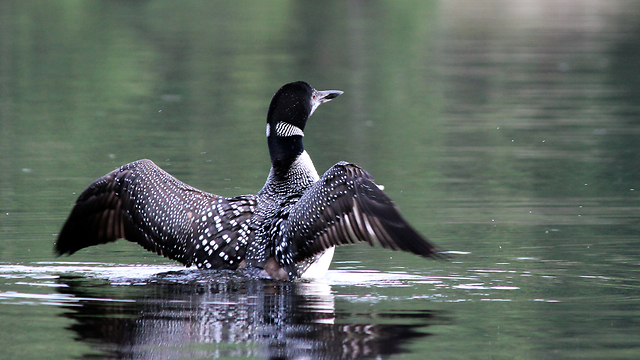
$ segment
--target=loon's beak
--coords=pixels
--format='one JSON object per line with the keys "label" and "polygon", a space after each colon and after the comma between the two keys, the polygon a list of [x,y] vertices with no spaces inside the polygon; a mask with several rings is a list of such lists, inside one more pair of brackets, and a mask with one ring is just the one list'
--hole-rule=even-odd
{"label": "loon's beak", "polygon": [[316,101],[320,103],[323,103],[331,100],[337,97],[342,94],[343,94],[343,91],[337,90],[329,90],[321,91],[315,90],[314,95]]}
{"label": "loon's beak", "polygon": [[343,91],[335,90],[331,90],[319,91],[314,89],[311,101],[311,110],[309,116],[311,116],[319,105],[323,103],[327,102],[335,98],[343,93]]}

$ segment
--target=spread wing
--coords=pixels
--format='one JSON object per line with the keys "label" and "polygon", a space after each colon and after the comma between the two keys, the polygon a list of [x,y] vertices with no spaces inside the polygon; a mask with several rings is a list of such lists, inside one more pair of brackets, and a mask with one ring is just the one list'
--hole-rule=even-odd
{"label": "spread wing", "polygon": [[285,237],[276,249],[278,259],[290,272],[295,270],[295,266],[289,266],[312,257],[333,246],[363,242],[394,250],[401,250],[427,257],[440,257],[436,248],[415,231],[403,218],[389,197],[374,183],[371,176],[358,166],[341,161],[328,170],[291,208],[285,228]]}
{"label": "spread wing", "polygon": [[79,196],[73,209],[62,229],[55,245],[55,252],[60,255],[71,254],[85,247],[111,242],[123,238],[141,245],[148,250],[178,261],[188,266],[195,264],[200,268],[225,269],[236,269],[244,257],[250,231],[246,221],[252,216],[257,202],[253,195],[228,198],[206,193],[183,183],[160,168],[151,161],[144,159],[123,166],[96,180]]}

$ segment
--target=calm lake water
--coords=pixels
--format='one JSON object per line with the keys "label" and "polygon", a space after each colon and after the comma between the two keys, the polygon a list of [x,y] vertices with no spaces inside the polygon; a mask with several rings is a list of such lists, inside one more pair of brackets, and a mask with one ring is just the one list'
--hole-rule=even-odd
{"label": "calm lake water", "polygon": [[[0,331],[1,359],[190,359],[195,358],[310,359],[640,359],[640,20],[638,1],[594,0],[589,1],[353,1],[341,2],[0,1]],[[341,89],[345,94],[316,111],[306,129],[305,144],[320,173],[341,159],[362,165],[381,183],[416,229],[453,256],[452,261],[432,261],[363,245],[339,248],[328,276],[323,281],[286,283],[255,280],[241,274],[189,270],[125,241],[84,250],[70,257],[55,258],[51,247],[77,196],[91,181],[124,163],[147,157],[188,184],[225,196],[257,192],[264,182],[270,165],[263,128],[271,95],[284,83],[304,79],[318,89]]]}

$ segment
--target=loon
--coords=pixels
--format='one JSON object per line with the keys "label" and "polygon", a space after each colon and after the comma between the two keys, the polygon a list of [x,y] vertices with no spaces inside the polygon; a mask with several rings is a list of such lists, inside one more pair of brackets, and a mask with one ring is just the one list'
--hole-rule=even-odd
{"label": "loon", "polygon": [[272,165],[264,187],[255,195],[224,197],[201,191],[178,180],[146,158],[124,165],[96,180],[79,196],[54,245],[56,255],[71,254],[86,247],[115,241],[122,238],[139,244],[148,250],[187,265],[203,269],[222,270],[252,269],[262,276],[280,280],[323,277],[330,265],[335,246],[363,242],[394,250],[402,250],[426,257],[441,257],[436,248],[415,231],[402,217],[394,204],[366,171],[356,165],[342,161],[334,165],[320,177],[303,145],[304,129],[308,119],[318,106],[335,98],[344,92],[336,90],[319,91],[302,81],[285,84],[273,96],[267,115],[266,135]]}

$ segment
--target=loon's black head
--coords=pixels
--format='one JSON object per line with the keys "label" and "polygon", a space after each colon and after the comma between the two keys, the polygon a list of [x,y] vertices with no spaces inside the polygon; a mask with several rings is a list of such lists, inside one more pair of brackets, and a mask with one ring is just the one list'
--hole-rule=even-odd
{"label": "loon's black head", "polygon": [[319,105],[332,99],[344,92],[336,90],[318,91],[305,82],[298,81],[282,86],[272,98],[267,117],[267,135],[272,164],[279,167],[287,167],[304,151],[302,140],[304,128],[309,117]]}

